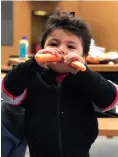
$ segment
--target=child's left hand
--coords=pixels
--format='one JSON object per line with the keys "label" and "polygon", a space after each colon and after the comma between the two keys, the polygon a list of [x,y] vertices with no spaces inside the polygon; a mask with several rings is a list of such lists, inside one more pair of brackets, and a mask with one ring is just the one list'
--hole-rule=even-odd
{"label": "child's left hand", "polygon": [[71,64],[73,61],[78,61],[84,64],[85,64],[85,60],[81,57],[75,53],[69,53],[66,57],[65,55],[64,62],[69,65],[70,68],[71,66],[71,72],[72,74],[76,74],[79,70],[72,67]]}

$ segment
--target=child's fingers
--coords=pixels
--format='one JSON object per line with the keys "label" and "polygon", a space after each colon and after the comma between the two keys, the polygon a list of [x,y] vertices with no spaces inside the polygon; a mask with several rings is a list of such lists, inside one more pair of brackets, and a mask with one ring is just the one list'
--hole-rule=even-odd
{"label": "child's fingers", "polygon": [[83,58],[79,56],[78,55],[73,53],[74,54],[70,53],[72,54],[68,54],[68,56],[66,56],[65,61],[66,65],[67,63],[70,68],[71,66],[72,71],[71,72],[72,74],[76,74],[79,70],[82,71],[84,71],[85,68],[84,63],[85,63]]}
{"label": "child's fingers", "polygon": [[60,56],[62,53],[62,51],[60,49],[56,48],[51,48],[51,50],[55,50]]}
{"label": "child's fingers", "polygon": [[71,53],[65,57],[65,61],[68,65],[69,64],[74,61],[78,61],[84,63],[84,59],[76,54]]}
{"label": "child's fingers", "polygon": [[62,53],[61,50],[60,50],[57,48],[51,48],[53,49],[49,49],[54,53],[54,55],[58,57],[62,57]]}
{"label": "child's fingers", "polygon": [[59,49],[55,48],[51,48],[49,49],[43,49],[37,52],[37,53],[42,54],[50,54],[54,55],[58,57],[59,56],[60,58],[61,51]]}
{"label": "child's fingers", "polygon": [[77,60],[74,55],[74,58],[73,55],[70,55],[66,57],[64,61],[65,61],[65,63],[69,64],[73,61]]}

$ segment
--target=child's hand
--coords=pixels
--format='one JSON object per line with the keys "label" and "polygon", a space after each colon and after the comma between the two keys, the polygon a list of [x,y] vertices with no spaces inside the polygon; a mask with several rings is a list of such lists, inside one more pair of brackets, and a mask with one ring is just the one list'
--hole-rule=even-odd
{"label": "child's hand", "polygon": [[51,54],[56,56],[60,56],[61,52],[58,48],[49,48],[47,49],[42,49],[37,52],[39,54]]}
{"label": "child's hand", "polygon": [[[64,62],[69,65],[69,68],[70,66],[72,70],[71,71],[72,74],[76,74],[79,70],[75,68],[72,67],[71,63],[75,61],[78,61],[82,63],[83,65],[85,63],[84,59],[76,54],[77,53],[69,53],[66,57],[65,55]],[[81,71],[81,68],[80,69]]]}
{"label": "child's hand", "polygon": [[[61,51],[57,48],[50,48],[48,49],[42,49],[37,52],[35,56],[38,54],[49,54],[53,55],[57,57],[61,57]],[[56,62],[48,62],[42,63],[38,62],[38,64],[41,64],[39,65],[44,66],[48,64],[56,64]]]}

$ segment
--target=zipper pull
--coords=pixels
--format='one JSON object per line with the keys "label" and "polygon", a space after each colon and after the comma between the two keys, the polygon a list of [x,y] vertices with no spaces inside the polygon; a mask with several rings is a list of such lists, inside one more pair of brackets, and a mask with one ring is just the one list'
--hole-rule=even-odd
{"label": "zipper pull", "polygon": [[59,83],[55,88],[57,92],[60,92],[61,90],[61,85]]}

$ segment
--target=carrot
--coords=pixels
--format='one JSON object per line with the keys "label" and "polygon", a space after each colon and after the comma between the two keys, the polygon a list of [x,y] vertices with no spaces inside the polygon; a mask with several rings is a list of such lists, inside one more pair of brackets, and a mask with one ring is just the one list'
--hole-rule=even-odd
{"label": "carrot", "polygon": [[54,55],[50,54],[36,54],[35,57],[36,61],[41,63],[52,62],[58,62],[62,60],[62,57],[58,57]]}
{"label": "carrot", "polygon": [[85,65],[82,63],[78,61],[73,61],[71,64],[72,67],[77,69],[81,71],[85,71],[86,69]]}
{"label": "carrot", "polygon": [[[62,57],[58,57],[51,54],[36,54],[35,57],[36,61],[41,63],[52,62],[58,62],[62,60]],[[82,63],[78,61],[73,61],[71,64],[72,67],[77,69],[81,71],[85,71],[86,69],[85,65]]]}

